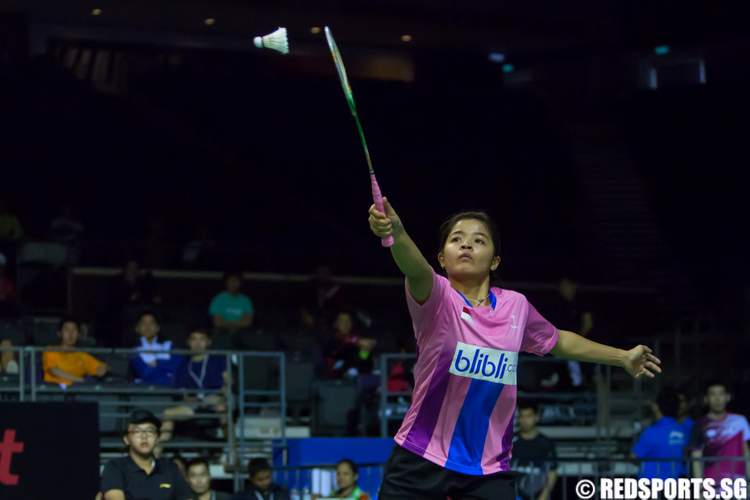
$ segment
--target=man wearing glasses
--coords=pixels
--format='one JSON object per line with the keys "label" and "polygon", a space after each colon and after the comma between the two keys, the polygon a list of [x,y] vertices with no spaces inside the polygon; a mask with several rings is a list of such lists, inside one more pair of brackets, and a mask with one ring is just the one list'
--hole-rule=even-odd
{"label": "man wearing glasses", "polygon": [[143,410],[136,410],[131,414],[123,440],[128,449],[127,456],[109,461],[103,471],[101,485],[104,500],[192,500],[192,495],[186,482],[176,465],[168,459],[156,459],[153,452],[158,440],[161,421],[150,412]]}

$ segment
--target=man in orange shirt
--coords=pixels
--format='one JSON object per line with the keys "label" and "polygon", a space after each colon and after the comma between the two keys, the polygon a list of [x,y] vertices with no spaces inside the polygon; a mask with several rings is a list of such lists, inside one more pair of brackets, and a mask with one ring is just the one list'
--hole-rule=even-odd
{"label": "man in orange shirt", "polygon": [[85,376],[92,376],[103,377],[107,372],[109,366],[85,352],[74,351],[79,333],[79,324],[76,319],[69,317],[62,317],[57,335],[61,338],[60,351],[43,353],[44,382],[55,383],[67,386],[75,382],[83,382]]}

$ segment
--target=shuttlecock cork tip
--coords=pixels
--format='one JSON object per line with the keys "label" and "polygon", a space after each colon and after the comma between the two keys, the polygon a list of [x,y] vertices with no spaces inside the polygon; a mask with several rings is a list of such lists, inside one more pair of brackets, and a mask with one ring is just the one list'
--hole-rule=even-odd
{"label": "shuttlecock cork tip", "polygon": [[258,48],[263,48],[263,44],[262,37],[258,36],[254,37],[254,45]]}

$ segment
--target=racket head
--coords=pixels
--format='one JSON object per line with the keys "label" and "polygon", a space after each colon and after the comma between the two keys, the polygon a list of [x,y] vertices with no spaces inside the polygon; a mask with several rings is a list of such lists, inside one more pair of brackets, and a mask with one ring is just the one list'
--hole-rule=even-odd
{"label": "racket head", "polygon": [[347,75],[343,60],[332,33],[329,27],[325,26],[324,30],[329,49],[331,53],[343,91],[351,112],[356,115],[356,109],[352,91]]}

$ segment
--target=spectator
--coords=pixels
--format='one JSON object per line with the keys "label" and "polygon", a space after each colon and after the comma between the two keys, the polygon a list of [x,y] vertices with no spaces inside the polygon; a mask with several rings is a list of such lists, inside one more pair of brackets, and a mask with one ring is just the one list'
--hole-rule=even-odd
{"label": "spectator", "polygon": [[2,339],[0,342],[0,374],[15,375],[19,373],[19,367],[15,357],[15,353],[11,350],[13,346],[11,341],[8,339]]}
{"label": "spectator", "polygon": [[[556,307],[551,308],[550,319],[559,329],[578,332],[581,336],[588,337],[593,329],[593,315],[589,306],[582,303],[578,292],[577,283],[569,277],[563,277],[558,284],[558,298]],[[573,360],[566,361],[567,369],[563,372],[555,371],[551,373],[541,381],[542,387],[547,389],[565,387],[580,388],[584,386],[584,375],[580,362]]]}
{"label": "spectator", "polygon": [[348,459],[342,459],[336,465],[336,481],[338,488],[333,494],[333,498],[352,500],[370,500],[370,495],[362,490],[357,484],[358,478],[358,469],[355,463]]}
{"label": "spectator", "polygon": [[0,199],[0,240],[3,240],[16,242],[24,237],[24,233],[23,228],[17,216],[11,212],[5,200]]}
{"label": "spectator", "polygon": [[85,352],[75,351],[76,344],[79,336],[80,326],[77,320],[71,317],[63,317],[60,322],[57,333],[60,340],[60,351],[44,352],[42,358],[45,382],[57,384],[64,388],[76,382],[83,382],[86,376],[104,377],[108,370],[108,366],[91,355]]}
{"label": "spectator", "polygon": [[136,322],[135,330],[139,337],[139,344],[136,349],[141,352],[131,360],[131,367],[134,373],[136,383],[155,385],[170,386],[174,385],[176,371],[179,358],[170,354],[172,347],[172,341],[159,341],[159,321],[157,315],[152,311],[143,311]]}
{"label": "spectator", "polygon": [[342,293],[342,286],[334,281],[333,277],[333,273],[330,267],[322,265],[317,268],[312,280],[314,299],[317,308],[316,315],[320,321],[327,323],[332,319],[333,314],[344,306],[344,293]]}
{"label": "spectator", "polygon": [[549,500],[558,478],[555,446],[554,442],[538,431],[539,413],[537,407],[529,402],[520,402],[518,406],[519,424],[519,433],[513,440],[512,469],[525,474],[518,483],[518,490],[520,497],[525,500]]}
{"label": "spectator", "polygon": [[[686,448],[688,444],[689,435],[685,433],[685,428],[677,420],[680,404],[679,394],[676,389],[667,387],[661,390],[656,401],[652,407],[654,415],[654,423],[645,429],[640,436],[633,449],[633,455],[640,459],[652,458],[664,460],[655,462],[642,462],[639,477],[652,479],[657,478],[663,479],[680,477],[686,473],[684,462]],[[670,462],[665,459],[674,459]]]}
{"label": "spectator", "polygon": [[5,255],[0,252],[0,317],[10,317],[19,315],[15,286],[12,280],[8,275],[6,269],[7,263],[7,259]]}
{"label": "spectator", "polygon": [[[704,401],[708,408],[708,414],[695,422],[691,439],[694,476],[698,478],[712,478],[718,484],[722,478],[743,478],[750,477],[750,451],[747,444],[750,439],[750,427],[747,420],[743,415],[727,413],[726,408],[732,397],[724,382],[714,381],[707,385]],[[744,458],[744,460],[732,461],[720,461],[715,458],[728,457]]]}
{"label": "spectator", "polygon": [[188,462],[186,466],[186,476],[188,484],[193,494],[193,500],[230,500],[230,494],[215,491],[211,489],[211,478],[209,465],[206,459],[200,458],[196,458]]}
{"label": "spectator", "polygon": [[130,259],[125,264],[116,284],[112,294],[115,304],[121,310],[128,305],[155,305],[161,303],[161,297],[156,288],[152,274],[148,271],[142,272],[138,262],[134,259]]}
{"label": "spectator", "polygon": [[368,374],[372,372],[373,368],[372,352],[376,345],[376,340],[369,338],[359,337],[353,333],[353,318],[349,312],[339,312],[334,322],[334,333],[326,343],[324,350],[325,361],[328,375],[334,378],[340,378],[344,376],[355,377],[360,374]]}
{"label": "spectator", "polygon": [[[213,324],[218,333],[233,335],[243,329],[249,328],[253,324],[254,314],[254,308],[251,299],[240,291],[242,286],[241,273],[229,271],[224,275],[225,290],[214,297],[210,304],[209,312],[213,320]],[[236,340],[233,344],[237,344]]]}
{"label": "spectator", "polygon": [[249,461],[248,466],[248,481],[246,489],[241,493],[235,496],[233,500],[290,500],[290,496],[289,492],[285,487],[272,483],[272,469],[267,460],[260,458],[256,458]]}
{"label": "spectator", "polygon": [[[214,390],[224,388],[229,382],[229,373],[227,369],[226,357],[222,355],[212,355],[205,353],[211,347],[211,340],[208,328],[193,328],[188,337],[187,342],[191,355],[180,360],[175,377],[175,388],[198,390],[205,389]],[[178,431],[180,435],[184,433],[194,435],[199,439],[204,437],[207,429],[215,430],[217,422],[223,426],[226,426],[226,407],[224,395],[215,393],[207,394],[199,392],[195,395],[186,396],[184,405],[178,406],[165,410],[164,415],[165,420],[162,427],[162,442],[170,439],[175,427],[175,420],[180,420],[180,425],[183,429]],[[193,420],[187,420],[201,414],[221,414],[220,419],[212,418]]]}
{"label": "spectator", "polygon": [[71,264],[77,264],[80,253],[80,247],[83,237],[84,229],[83,225],[74,215],[73,207],[69,204],[64,204],[59,215],[51,221],[49,232],[50,239],[66,246],[68,250],[68,262]]}
{"label": "spectator", "polygon": [[137,410],[132,413],[122,440],[127,447],[127,453],[125,457],[110,460],[102,471],[101,490],[104,500],[146,499],[153,500],[192,500],[192,494],[180,470],[170,459],[155,457],[154,452],[158,440],[161,421],[151,413],[143,410]]}
{"label": "spectator", "polygon": [[292,359],[303,357],[312,360],[317,375],[323,373],[324,364],[323,361],[323,354],[321,350],[321,332],[313,312],[313,308],[306,306],[300,306],[298,310],[298,323],[282,335],[281,342],[283,349],[288,353],[292,353]]}
{"label": "spectator", "polygon": [[183,249],[182,256],[182,261],[185,267],[194,269],[206,267],[210,254],[216,248],[216,242],[212,236],[210,228],[207,224],[203,223],[196,227],[193,239],[187,243]]}

